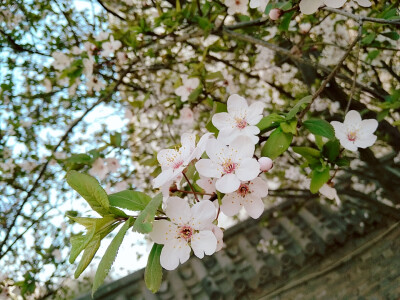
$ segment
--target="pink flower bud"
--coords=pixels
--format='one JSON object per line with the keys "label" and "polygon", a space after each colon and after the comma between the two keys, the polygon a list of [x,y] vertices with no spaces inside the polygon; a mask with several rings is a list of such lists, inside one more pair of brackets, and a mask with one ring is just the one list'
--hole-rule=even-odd
{"label": "pink flower bud", "polygon": [[273,161],[268,157],[261,157],[258,161],[260,165],[260,170],[263,172],[268,172],[273,166]]}
{"label": "pink flower bud", "polygon": [[278,20],[281,15],[281,10],[276,8],[275,9],[271,9],[269,13],[269,15],[270,19],[275,21]]}

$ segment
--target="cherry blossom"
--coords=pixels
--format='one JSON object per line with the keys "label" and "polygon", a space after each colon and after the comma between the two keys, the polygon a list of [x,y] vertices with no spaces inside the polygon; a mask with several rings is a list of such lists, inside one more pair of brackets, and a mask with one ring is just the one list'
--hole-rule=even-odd
{"label": "cherry blossom", "polygon": [[268,172],[273,166],[273,161],[268,157],[262,157],[258,159],[258,161],[260,165],[260,170],[263,172]]}
{"label": "cherry blossom", "polygon": [[237,13],[246,14],[247,12],[249,0],[226,0],[224,4],[228,7],[228,11],[227,11],[229,15],[233,15]]}
{"label": "cherry blossom", "polygon": [[362,148],[366,148],[371,146],[376,142],[377,136],[373,134],[378,126],[378,122],[374,119],[370,119],[362,120],[360,115],[357,111],[351,110],[346,114],[345,119],[343,123],[336,121],[332,121],[331,124],[335,130],[335,134],[344,148],[351,151],[357,151],[358,147]]}
{"label": "cherry blossom", "polygon": [[53,63],[52,64],[53,66],[56,70],[61,71],[69,67],[72,61],[72,58],[68,56],[64,53],[60,52],[54,52],[53,51],[52,56],[54,59]]}
{"label": "cherry blossom", "polygon": [[195,166],[200,175],[206,177],[217,178],[216,183],[216,189],[223,193],[230,193],[235,191],[239,188],[241,181],[246,181],[254,179],[260,172],[260,166],[256,159],[252,158],[255,147],[250,138],[246,136],[239,136],[232,142],[230,146],[226,146],[218,140],[214,139],[209,140],[206,147],[206,152],[209,158],[210,159],[202,159],[197,162]]}
{"label": "cherry blossom", "polygon": [[100,180],[103,180],[106,176],[108,173],[108,169],[103,159],[101,158],[97,158],[92,165],[92,167],[93,168],[89,169],[89,174],[93,176],[97,176]]}
{"label": "cherry blossom", "polygon": [[341,201],[337,193],[336,189],[325,183],[319,190],[319,193],[331,200],[335,200],[335,201],[338,206],[341,205]]}
{"label": "cherry blossom", "polygon": [[283,12],[279,9],[275,8],[276,9],[271,9],[271,12],[270,10],[269,15],[270,19],[275,21],[278,20],[282,13]]}
{"label": "cherry blossom", "polygon": [[262,198],[268,196],[268,187],[267,182],[258,177],[248,182],[242,182],[239,187],[235,192],[227,194],[223,197],[221,206],[221,210],[224,214],[228,216],[232,216],[238,213],[243,206],[246,211],[251,217],[255,219],[259,217],[262,213],[264,209],[264,204]]}
{"label": "cherry blossom", "polygon": [[200,82],[198,78],[187,78],[187,76],[182,76],[182,81],[183,85],[179,87],[175,90],[175,94],[181,97],[181,101],[184,102],[186,102],[187,101],[190,94],[198,87]]}
{"label": "cherry blossom", "polygon": [[230,144],[234,139],[240,135],[248,136],[251,140],[251,143],[256,144],[259,139],[256,135],[260,132],[259,128],[256,125],[260,122],[265,105],[261,102],[256,102],[248,106],[247,101],[242,97],[236,94],[229,96],[227,103],[227,108],[228,112],[217,113],[212,118],[212,122],[219,131],[218,140],[226,144]]}
{"label": "cherry blossom", "polygon": [[114,158],[108,158],[106,159],[107,167],[108,171],[110,172],[114,172],[119,171],[117,170],[121,167],[120,166],[118,159]]}
{"label": "cherry blossom", "polygon": [[[196,181],[196,183],[199,187],[203,189],[206,194],[212,194],[216,193],[215,182],[216,184],[216,179],[214,178],[210,178],[202,176],[200,176],[200,179]],[[207,200],[211,198],[211,196],[209,195],[204,195],[202,199]]]}
{"label": "cherry blossom", "polygon": [[213,226],[212,223],[216,217],[216,211],[212,202],[208,200],[201,201],[190,207],[188,203],[179,197],[171,197],[168,201],[167,207],[165,213],[170,220],[164,220],[154,221],[153,226],[153,230],[150,234],[151,239],[158,244],[163,244],[164,246],[161,252],[160,261],[161,265],[164,269],[171,270],[176,269],[180,263],[186,262],[190,256],[191,248],[197,257],[202,258],[206,255],[211,255],[217,250],[217,239],[212,230]]}
{"label": "cherry blossom", "polygon": [[192,125],[194,122],[194,114],[192,110],[188,107],[183,107],[180,111],[180,118],[178,119],[178,123],[181,124]]}
{"label": "cherry blossom", "polygon": [[257,8],[260,12],[264,13],[265,9],[269,2],[269,0],[250,0],[250,5],[249,3],[250,8]]}
{"label": "cherry blossom", "polygon": [[114,52],[120,48],[121,48],[122,44],[119,40],[114,40],[114,38],[112,35],[110,38],[110,41],[104,42],[102,45],[103,50],[100,54],[105,57],[109,56],[114,53]]}
{"label": "cherry blossom", "polygon": [[157,160],[161,165],[162,171],[153,181],[153,187],[157,188],[162,186],[168,182],[176,179],[193,159],[199,159],[203,153],[205,149],[209,137],[213,134],[209,133],[203,135],[198,144],[196,148],[195,143],[195,134],[186,133],[182,135],[181,142],[182,146],[178,149],[164,149],[159,152],[157,156]]}
{"label": "cherry blossom", "polygon": [[[343,6],[347,1],[348,0],[302,0],[300,3],[300,9],[302,13],[307,14],[312,14],[317,11],[319,7],[325,5],[332,8],[339,8]],[[365,7],[370,7],[372,3],[368,0],[355,0],[359,5]]]}

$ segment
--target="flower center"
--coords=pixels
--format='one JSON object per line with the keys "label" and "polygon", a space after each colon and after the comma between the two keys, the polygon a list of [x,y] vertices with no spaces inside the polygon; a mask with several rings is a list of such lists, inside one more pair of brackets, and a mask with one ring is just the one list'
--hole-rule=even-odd
{"label": "flower center", "polygon": [[192,92],[194,89],[190,87],[186,87],[187,91],[187,92],[192,93]]}
{"label": "flower center", "polygon": [[239,191],[237,191],[240,196],[244,197],[249,193],[250,193],[248,185],[244,184],[241,184],[238,190]]}
{"label": "flower center", "polygon": [[348,140],[353,142],[355,141],[357,137],[357,132],[355,131],[353,131],[347,134],[347,136]]}
{"label": "flower center", "polygon": [[180,228],[179,233],[180,237],[186,240],[186,241],[190,240],[190,239],[193,234],[193,229],[189,226],[185,225],[181,227]]}
{"label": "flower center", "polygon": [[240,129],[242,129],[246,127],[247,125],[247,121],[244,119],[237,118],[235,119],[236,123],[236,127]]}
{"label": "flower center", "polygon": [[180,161],[176,162],[173,166],[174,169],[178,169],[179,167],[183,165],[183,161]]}
{"label": "flower center", "polygon": [[236,5],[240,5],[241,3],[241,1],[239,0],[237,0],[235,1]]}
{"label": "flower center", "polygon": [[235,171],[236,165],[235,163],[230,160],[232,159],[229,159],[222,164],[222,165],[224,172],[224,173],[229,174],[234,172]]}

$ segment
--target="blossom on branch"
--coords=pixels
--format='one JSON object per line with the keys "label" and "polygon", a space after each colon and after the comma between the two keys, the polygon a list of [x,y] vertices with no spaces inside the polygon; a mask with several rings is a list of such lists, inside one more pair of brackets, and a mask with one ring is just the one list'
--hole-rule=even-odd
{"label": "blossom on branch", "polygon": [[244,207],[246,211],[251,217],[255,219],[259,217],[262,213],[264,209],[264,204],[262,199],[268,195],[268,186],[267,182],[259,177],[258,177],[248,182],[242,182],[239,187],[235,192],[227,194],[223,197],[222,201],[221,210],[225,215],[229,216],[233,216],[239,212],[242,207]]}
{"label": "blossom on branch", "polygon": [[357,151],[358,147],[362,148],[366,148],[371,146],[376,142],[377,136],[373,134],[378,126],[378,122],[374,119],[370,119],[362,120],[360,115],[357,111],[351,110],[346,114],[345,119],[343,123],[336,121],[332,121],[331,124],[334,128],[336,137],[338,138],[342,146],[346,149],[352,151]]}
{"label": "blossom on branch", "polygon": [[198,78],[187,78],[187,76],[182,76],[182,83],[184,84],[176,89],[175,90],[175,94],[181,97],[181,101],[184,102],[186,102],[187,101],[190,94],[199,86],[200,82]]}
{"label": "blossom on branch", "polygon": [[225,4],[228,8],[227,12],[228,12],[229,15],[233,15],[237,13],[246,14],[247,12],[249,0],[226,0],[225,3]]}
{"label": "blossom on branch", "polygon": [[[153,230],[150,234],[151,239],[158,244],[163,244],[164,246],[161,252],[160,261],[162,267],[168,270],[172,270],[178,267],[179,263],[184,263],[189,259],[192,248],[195,255],[200,258],[203,258],[205,254],[210,255],[216,251],[217,247],[217,238],[213,231],[213,222],[216,217],[216,210],[212,202],[208,200],[201,201],[190,207],[186,201],[178,197],[171,197],[168,201],[167,207],[165,213],[170,220],[162,220],[154,221],[153,226]],[[220,232],[217,237],[220,238]]]}
{"label": "blossom on branch", "polygon": [[206,177],[217,178],[216,185],[217,190],[223,193],[230,193],[235,191],[239,188],[241,181],[248,181],[257,177],[260,172],[260,166],[256,159],[253,158],[255,147],[252,141],[249,137],[243,135],[238,137],[232,142],[230,146],[226,146],[218,140],[212,139],[207,143],[206,150],[209,159],[202,159],[197,162],[195,166],[200,175]]}
{"label": "blossom on branch", "polygon": [[256,102],[248,106],[246,99],[236,94],[229,96],[227,103],[227,108],[228,112],[217,113],[212,118],[212,122],[219,131],[218,140],[228,145],[237,137],[241,135],[247,136],[251,139],[251,143],[256,144],[259,139],[256,135],[260,133],[259,129],[256,125],[260,122],[265,105],[261,102]]}
{"label": "blossom on branch", "polygon": [[264,13],[265,9],[269,2],[269,0],[250,0],[250,8],[256,8],[262,13]]}
{"label": "blossom on branch", "polygon": [[[300,3],[300,11],[305,14],[311,14],[315,13],[318,9],[320,7],[324,5],[328,7],[335,8],[339,8],[343,6],[347,1],[348,0],[302,0]],[[368,0],[355,0],[359,5],[365,7],[370,7],[372,3]]]}

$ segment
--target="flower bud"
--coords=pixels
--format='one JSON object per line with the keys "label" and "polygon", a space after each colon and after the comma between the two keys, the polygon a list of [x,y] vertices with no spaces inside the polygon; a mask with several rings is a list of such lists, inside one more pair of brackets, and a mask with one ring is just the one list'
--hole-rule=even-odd
{"label": "flower bud", "polygon": [[258,161],[260,165],[260,170],[263,172],[268,172],[273,166],[273,161],[268,157],[261,157]]}
{"label": "flower bud", "polygon": [[281,15],[281,10],[276,8],[272,9],[271,9],[269,13],[269,15],[270,19],[275,21],[278,20]]}

